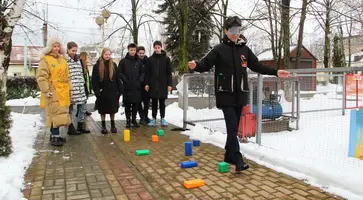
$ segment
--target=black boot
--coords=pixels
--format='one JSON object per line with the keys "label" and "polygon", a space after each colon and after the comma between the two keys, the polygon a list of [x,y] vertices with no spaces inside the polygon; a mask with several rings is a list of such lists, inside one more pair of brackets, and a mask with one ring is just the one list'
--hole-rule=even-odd
{"label": "black boot", "polygon": [[[59,135],[60,140],[64,143],[68,142],[67,141],[66,138],[64,138],[60,136]],[[49,140],[51,142],[53,137],[52,136],[51,134]]]}
{"label": "black boot", "polygon": [[79,122],[77,127],[77,131],[79,131],[81,133],[86,134],[90,133],[90,130],[86,129],[85,126],[84,122]]}
{"label": "black boot", "polygon": [[80,135],[81,133],[75,129],[74,125],[72,124],[74,123],[71,123],[68,128],[68,133],[66,134],[71,135]]}
{"label": "black boot", "polygon": [[101,133],[104,134],[108,134],[108,130],[106,129],[106,125],[105,121],[102,121],[102,126]]}
{"label": "black boot", "polygon": [[51,142],[52,145],[55,146],[63,146],[64,142],[63,141],[60,137],[52,137]]}
{"label": "black boot", "polygon": [[136,120],[134,118],[131,123],[132,123],[133,127],[138,128],[140,127]]}
{"label": "black boot", "polygon": [[131,121],[132,120],[128,119],[126,121],[126,128],[130,128],[131,126]]}
{"label": "black boot", "polygon": [[243,166],[236,166],[236,174],[239,174],[243,171],[249,169],[249,165],[245,164],[241,165]]}
{"label": "black boot", "polygon": [[141,118],[143,119],[140,119],[139,124],[143,125],[147,125],[148,123],[145,118]]}
{"label": "black boot", "polygon": [[88,111],[87,110],[85,114],[88,116],[91,116],[92,114],[92,113]]}
{"label": "black boot", "polygon": [[115,126],[115,122],[113,121],[111,121],[111,133],[117,133],[117,128]]}

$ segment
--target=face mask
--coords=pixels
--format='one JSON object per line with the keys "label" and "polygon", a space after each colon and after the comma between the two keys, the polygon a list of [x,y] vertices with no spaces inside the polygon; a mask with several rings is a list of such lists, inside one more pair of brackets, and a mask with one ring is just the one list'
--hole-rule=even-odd
{"label": "face mask", "polygon": [[240,26],[234,26],[230,28],[229,27],[228,32],[231,36],[232,35],[240,34],[242,30],[242,27]]}

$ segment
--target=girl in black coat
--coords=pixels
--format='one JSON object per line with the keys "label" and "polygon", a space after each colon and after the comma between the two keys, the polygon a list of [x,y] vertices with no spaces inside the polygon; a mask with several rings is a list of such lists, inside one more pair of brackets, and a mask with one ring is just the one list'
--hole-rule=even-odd
{"label": "girl in black coat", "polygon": [[107,134],[108,130],[106,129],[105,120],[105,115],[110,113],[111,123],[111,133],[117,133],[117,130],[115,126],[114,117],[118,111],[119,105],[119,99],[122,93],[122,84],[119,76],[117,72],[117,68],[116,64],[112,61],[110,49],[104,48],[102,51],[102,55],[94,66],[92,74],[92,84],[94,93],[96,97],[96,107],[98,111],[101,115],[102,123],[102,134]]}
{"label": "girl in black coat", "polygon": [[[139,127],[138,123],[136,122],[136,118],[138,107],[142,100],[141,96],[142,84],[144,80],[144,73],[143,64],[141,60],[137,58],[136,51],[136,44],[132,43],[128,45],[128,52],[126,56],[120,62],[118,68],[118,73],[122,81],[124,86],[123,101],[125,107],[126,119],[127,119],[126,126],[127,128],[131,127],[131,122],[134,127]],[[132,122],[131,119],[131,112],[132,114]]]}
{"label": "girl in black coat", "polygon": [[166,126],[168,125],[165,119],[165,101],[168,95],[172,88],[172,82],[171,63],[170,58],[166,54],[166,52],[161,49],[162,45],[160,41],[156,41],[154,44],[154,52],[152,56],[147,59],[146,64],[146,73],[145,90],[148,91],[152,100],[152,115],[153,119],[149,122],[149,126],[156,126],[156,118],[157,114],[158,102],[159,102],[160,113],[161,117],[161,125]]}

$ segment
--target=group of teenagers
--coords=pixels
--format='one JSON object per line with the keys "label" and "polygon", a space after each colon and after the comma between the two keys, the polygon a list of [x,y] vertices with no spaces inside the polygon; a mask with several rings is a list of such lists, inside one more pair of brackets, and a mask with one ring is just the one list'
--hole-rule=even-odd
{"label": "group of teenagers", "polygon": [[[76,43],[68,43],[66,53],[61,46],[61,42],[57,40],[49,40],[39,66],[38,81],[41,92],[41,106],[46,109],[46,122],[52,133],[51,141],[53,145],[63,145],[63,140],[59,135],[59,126],[69,126],[70,134],[77,133],[69,118],[72,113],[72,106],[77,104],[77,118],[78,124],[77,131],[83,133],[89,132],[84,126],[84,116],[86,112],[86,101],[92,84],[93,92],[97,98],[95,107],[101,115],[102,121],[102,133],[108,133],[105,123],[105,115],[110,113],[111,121],[111,132],[116,133],[114,118],[119,109],[119,99],[122,93],[127,121],[125,125],[138,127],[136,120],[137,110],[141,111],[141,123],[156,124],[156,115],[159,102],[161,121],[161,125],[167,125],[165,118],[165,100],[171,89],[171,68],[170,60],[162,49],[161,41],[154,42],[154,52],[152,56],[146,59],[144,55],[144,49],[133,44],[128,45],[128,53],[120,62],[118,66],[111,60],[111,52],[108,48],[103,49],[102,54],[93,68],[92,75],[90,83],[87,68],[81,53],[81,63],[76,55],[77,47]],[[247,68],[261,74],[272,75],[283,78],[289,77],[290,72],[283,70],[277,70],[262,64],[247,45],[245,39],[241,33],[242,25],[239,16],[227,17],[224,23],[224,36],[219,44],[214,47],[199,61],[189,61],[188,66],[192,71],[201,72],[210,71],[214,66],[216,106],[222,110],[225,120],[227,136],[225,147],[224,161],[236,166],[236,172],[238,173],[249,168],[243,159],[240,150],[238,139],[238,127],[243,107],[248,104],[248,75]],[[149,98],[152,98],[152,119],[148,120],[147,116]],[[143,107],[139,106],[143,101]]]}
{"label": "group of teenagers", "polygon": [[[57,146],[62,146],[66,140],[61,137],[59,128],[63,126],[68,127],[68,135],[77,135],[90,133],[85,124],[85,115],[92,115],[87,110],[87,101],[89,96],[93,93],[96,97],[95,108],[101,116],[102,124],[101,133],[106,134],[110,132],[106,127],[106,115],[110,115],[111,126],[110,133],[117,133],[117,129],[115,123],[115,115],[118,111],[120,106],[120,98],[122,95],[122,103],[125,108],[126,122],[126,128],[134,127],[137,128],[142,124],[152,126],[157,124],[156,120],[159,107],[160,112],[160,126],[167,126],[168,124],[165,118],[165,101],[169,93],[172,89],[172,72],[170,59],[162,48],[162,44],[159,40],[154,42],[154,53],[149,58],[145,54],[145,48],[132,43],[128,45],[126,55],[117,65],[113,60],[111,56],[111,50],[103,47],[100,57],[94,65],[91,77],[88,68],[88,55],[85,51],[77,55],[78,45],[74,42],[68,42],[66,49],[63,48],[61,40],[55,37],[49,39],[45,48],[39,64],[39,70],[37,76],[37,81],[41,91],[40,106],[46,110],[46,125],[50,128],[51,134],[50,140],[52,145]],[[152,103],[152,118],[148,118],[149,103],[151,99]],[[140,119],[139,123],[135,120],[139,112]],[[77,121],[77,127],[72,123]]]}

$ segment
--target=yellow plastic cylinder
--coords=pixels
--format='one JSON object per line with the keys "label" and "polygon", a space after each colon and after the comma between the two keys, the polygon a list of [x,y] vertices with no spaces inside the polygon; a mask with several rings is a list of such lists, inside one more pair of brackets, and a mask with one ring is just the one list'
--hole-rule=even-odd
{"label": "yellow plastic cylinder", "polygon": [[130,130],[124,130],[124,141],[126,142],[130,141]]}

